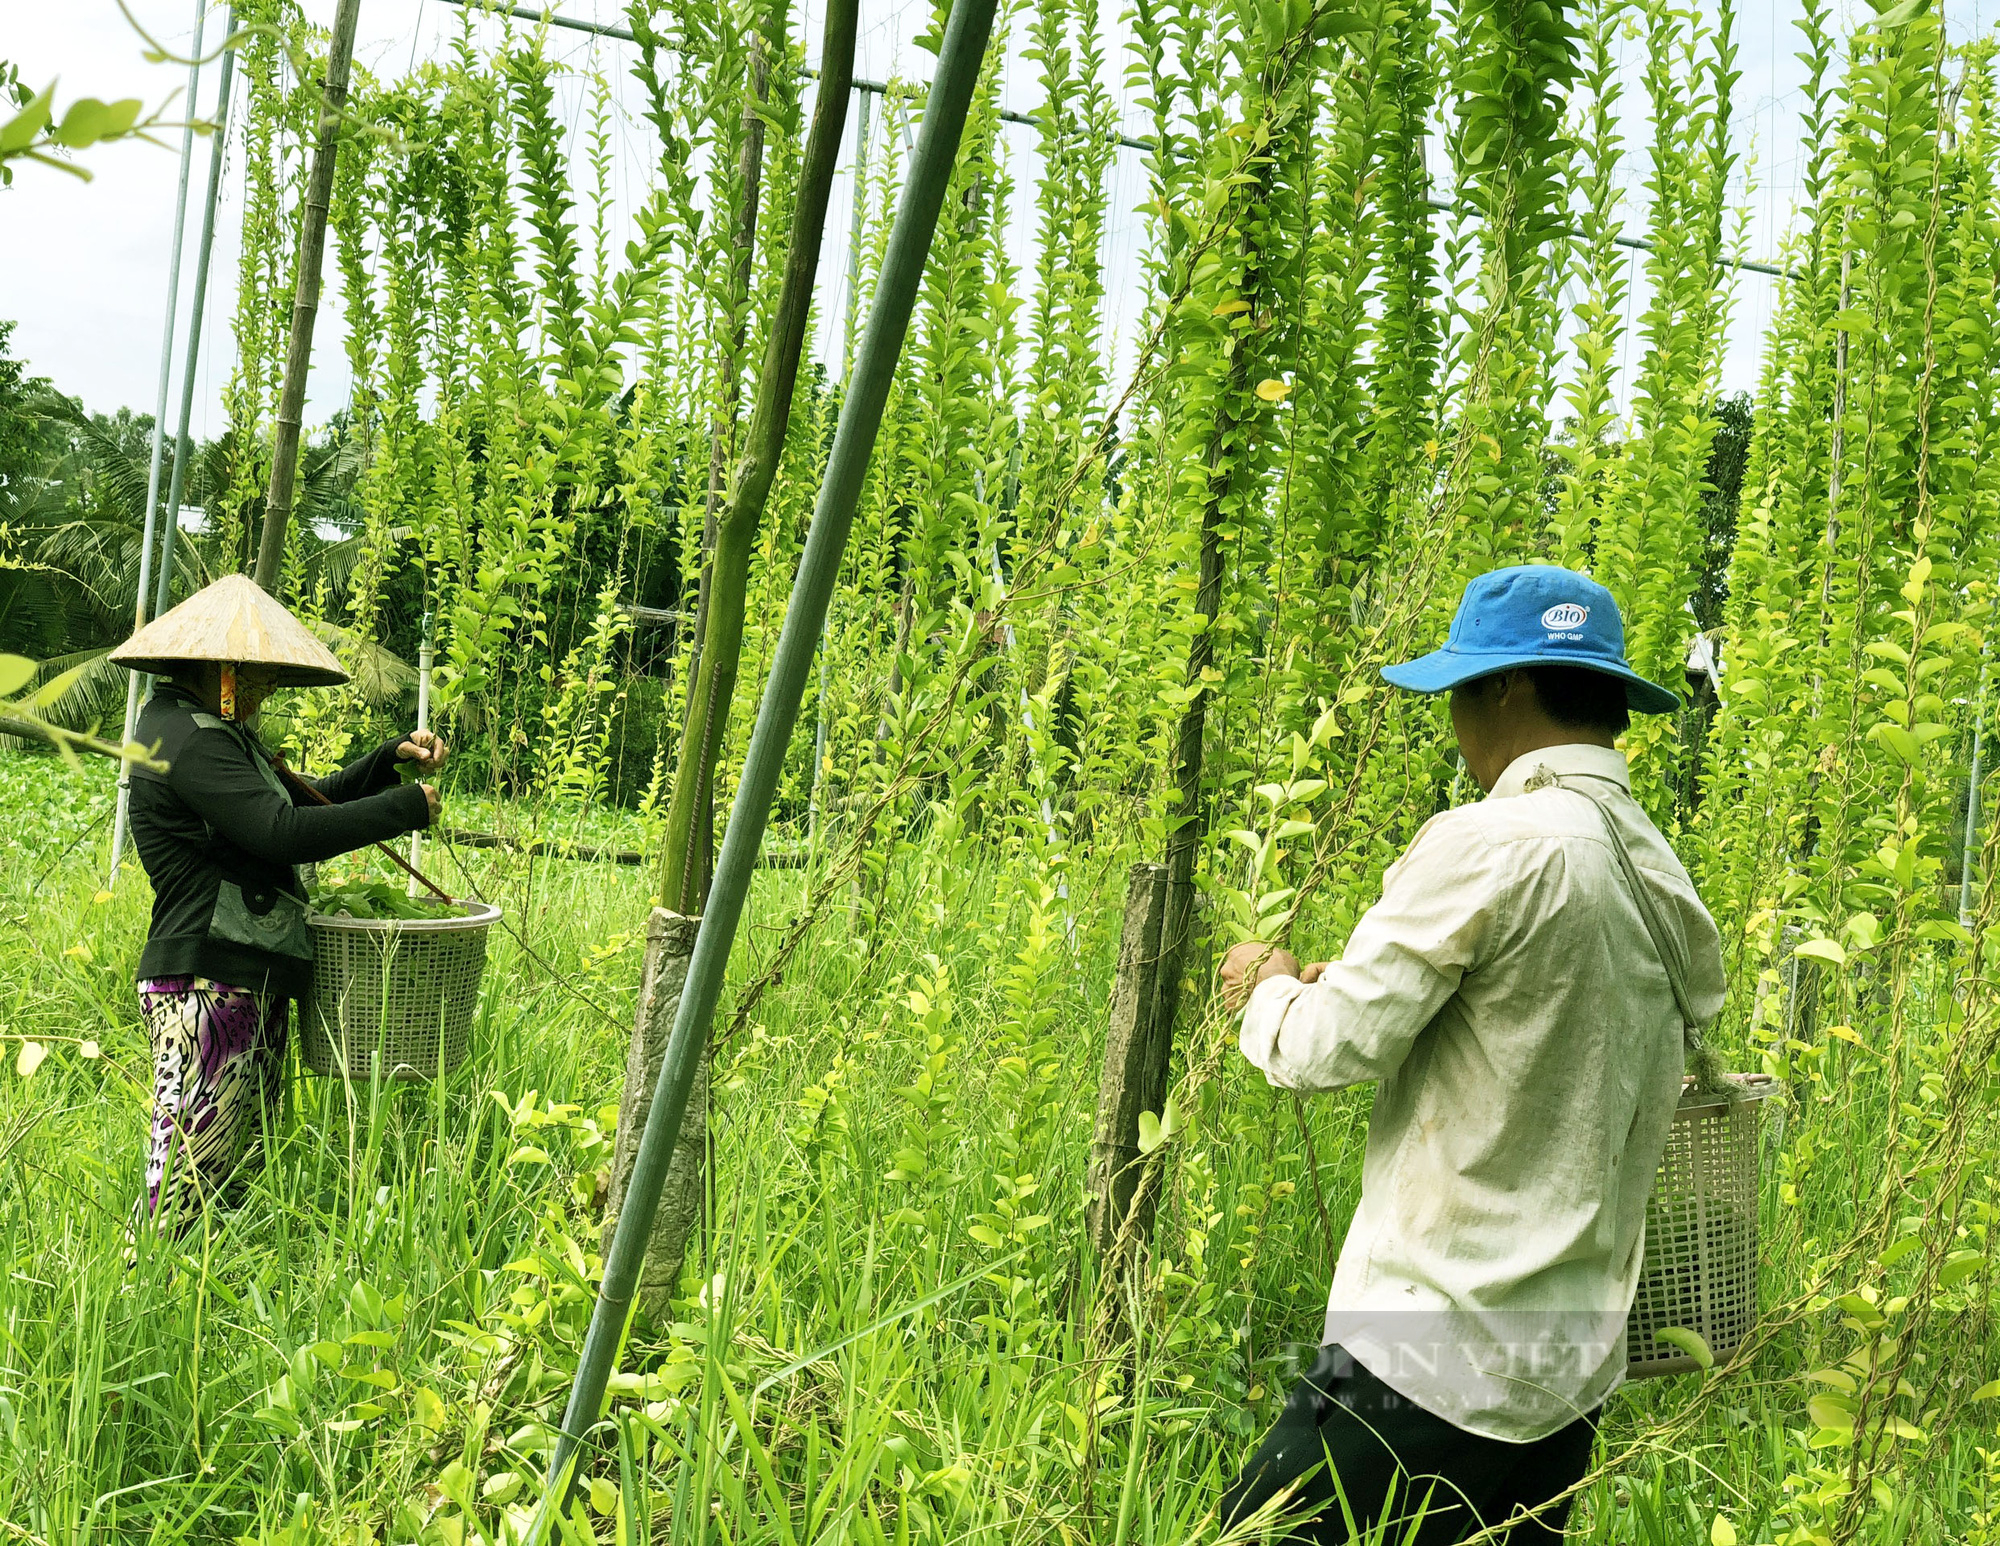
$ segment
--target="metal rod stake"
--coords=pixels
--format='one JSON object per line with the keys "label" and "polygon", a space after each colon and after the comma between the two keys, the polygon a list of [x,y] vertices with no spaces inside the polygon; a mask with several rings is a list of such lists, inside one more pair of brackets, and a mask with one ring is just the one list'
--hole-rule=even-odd
{"label": "metal rod stake", "polygon": [[[168,407],[186,211],[193,150],[193,128],[207,0],[196,0],[187,92],[188,120],[183,130],[160,357],[139,570],[134,606],[134,633],[147,623],[154,537],[158,515],[165,423]],[[115,886],[128,830],[132,761],[121,758],[107,885]],[[139,709],[142,672],[129,672],[123,742],[132,743]]]}

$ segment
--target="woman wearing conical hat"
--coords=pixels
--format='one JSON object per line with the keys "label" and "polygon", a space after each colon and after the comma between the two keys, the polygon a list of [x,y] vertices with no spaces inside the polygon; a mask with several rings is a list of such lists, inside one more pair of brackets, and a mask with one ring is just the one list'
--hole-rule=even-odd
{"label": "woman wearing conical hat", "polygon": [[[151,928],[138,968],[138,992],[152,1047],[156,1081],[140,1215],[175,1215],[173,1228],[186,1228],[201,1204],[260,1157],[263,1122],[280,1093],[290,1000],[307,989],[314,952],[297,867],[430,825],[438,805],[433,788],[399,781],[398,763],[431,773],[445,761],[447,746],[427,730],[397,738],[321,780],[298,780],[263,747],[250,723],[270,694],[281,687],[336,685],[349,679],[336,658],[285,609],[244,576],[230,576],[204,589],[142,629],[109,658],[160,677],[138,720],[137,739],[169,766],[165,774],[132,767],[130,832],[155,891]],[[302,786],[308,783],[333,804],[321,805]]]}

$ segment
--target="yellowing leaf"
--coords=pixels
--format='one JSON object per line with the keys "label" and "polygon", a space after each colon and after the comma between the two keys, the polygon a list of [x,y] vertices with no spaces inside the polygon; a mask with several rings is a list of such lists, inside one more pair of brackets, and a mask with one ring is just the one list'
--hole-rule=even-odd
{"label": "yellowing leaf", "polygon": [[44,1044],[31,1040],[24,1040],[16,1059],[16,1072],[23,1078],[32,1077],[48,1055],[48,1049]]}
{"label": "yellowing leaf", "polygon": [[1830,1431],[1843,1432],[1851,1429],[1855,1410],[1854,1403],[1845,1397],[1824,1393],[1814,1395],[1807,1403],[1807,1413],[1817,1428]]}
{"label": "yellowing leaf", "polygon": [[102,1056],[101,1048],[98,1042],[92,1039],[85,1039],[79,1044],[79,1055],[86,1060],[95,1060]]}
{"label": "yellowing leaf", "polygon": [[1712,1546],[1738,1546],[1738,1533],[1732,1523],[1723,1515],[1719,1513],[1713,1519],[1709,1532],[1709,1540]]}
{"label": "yellowing leaf", "polygon": [[1251,309],[1251,304],[1247,299],[1237,298],[1222,303],[1214,308],[1212,315],[1218,317],[1227,316],[1247,312]]}
{"label": "yellowing leaf", "polygon": [[411,1413],[415,1426],[420,1430],[435,1432],[443,1426],[446,1414],[444,1403],[438,1395],[427,1387],[418,1387],[411,1395]]}
{"label": "yellowing leaf", "polygon": [[1281,402],[1290,394],[1292,387],[1290,383],[1274,378],[1266,378],[1258,383],[1255,389],[1257,397],[1265,402],[1274,403]]}
{"label": "yellowing leaf", "polygon": [[114,900],[114,893],[108,890],[101,889],[93,895],[93,905],[104,905]]}
{"label": "yellowing leaf", "polygon": [[1980,1401],[2000,1399],[2000,1378],[1987,1382],[1975,1390],[1968,1399],[1974,1401]]}
{"label": "yellowing leaf", "polygon": [[588,1482],[589,1507],[600,1516],[608,1516],[616,1509],[619,1495],[617,1487],[608,1480],[601,1477],[591,1477]]}
{"label": "yellowing leaf", "polygon": [[1846,951],[1835,940],[1818,938],[1804,941],[1795,947],[1795,955],[1828,961],[1835,966],[1846,964]]}

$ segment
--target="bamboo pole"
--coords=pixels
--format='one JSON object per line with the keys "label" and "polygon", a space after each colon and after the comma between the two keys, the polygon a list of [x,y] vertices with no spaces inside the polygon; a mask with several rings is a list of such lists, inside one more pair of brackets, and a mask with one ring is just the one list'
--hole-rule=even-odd
{"label": "bamboo pole", "polygon": [[[733,240],[734,259],[730,303],[737,313],[720,370],[722,393],[710,416],[710,453],[692,637],[685,670],[687,684],[683,740],[671,796],[661,894],[671,907],[690,917],[699,913],[713,864],[713,769],[709,759],[688,756],[685,730],[703,726],[708,708],[699,697],[711,626],[710,617],[725,496],[736,454],[742,359],[752,307],[751,288],[760,204],[765,125],[762,111],[768,101],[769,72],[768,47],[761,33],[750,39],[750,89],[744,101],[738,168],[739,204]],[[691,799],[690,816],[681,809]]]}
{"label": "bamboo pole", "polygon": [[[701,611],[705,631],[698,639],[662,852],[661,898],[677,913],[693,917],[708,888],[713,778],[740,671],[749,565],[786,441],[809,322],[827,215],[850,94],[847,86],[858,29],[859,0],[830,0],[825,13],[822,49],[823,77],[806,144],[783,273],[741,453],[713,528],[715,538]],[[672,1165],[641,1284],[675,1281],[693,1228],[700,1221],[706,1189],[706,1089],[699,1076]],[[654,1020],[634,1022],[634,1048],[627,1069],[657,1069],[660,1050],[637,1045],[647,1035],[665,1036],[674,1008],[668,1004]]]}
{"label": "bamboo pole", "polygon": [[[165,424],[168,405],[187,202],[193,152],[194,118],[207,0],[196,0],[187,92],[188,120],[183,130],[163,326],[138,577],[134,606],[134,634],[147,623],[150,598],[152,554],[158,513]],[[132,762],[121,758],[107,884],[115,885],[128,832]],[[143,673],[129,672],[122,741],[131,744],[136,730]]]}
{"label": "bamboo pole", "polygon": [[797,715],[902,348],[993,22],[996,0],[955,0],[946,28],[915,154],[828,460],[681,997],[551,1464],[549,1480],[530,1540],[539,1540],[567,1499],[577,1447],[602,1414],[607,1383],[618,1358],[650,1229],[707,1036]]}
{"label": "bamboo pole", "polygon": [[260,544],[252,579],[269,594],[278,593],[287,531],[292,512],[303,410],[321,282],[327,221],[347,95],[360,0],[338,0],[323,88],[316,144],[303,213],[291,329],[281,396],[276,420],[271,471]]}

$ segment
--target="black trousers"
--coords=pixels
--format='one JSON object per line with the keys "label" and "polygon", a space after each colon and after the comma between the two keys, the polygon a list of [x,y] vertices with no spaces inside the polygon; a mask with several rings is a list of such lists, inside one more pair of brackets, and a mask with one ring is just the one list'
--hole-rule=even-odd
{"label": "black trousers", "polygon": [[[1335,1344],[1324,1347],[1314,1368],[1294,1388],[1285,1410],[1219,1506],[1223,1527],[1245,1519],[1292,1483],[1305,1479],[1281,1512],[1300,1521],[1287,1539],[1339,1546],[1358,1535],[1386,1521],[1381,1539],[1403,1546],[1445,1546],[1541,1504],[1574,1484],[1588,1469],[1599,1415],[1595,1411],[1538,1441],[1518,1445],[1475,1435],[1431,1414],[1396,1392]],[[1506,1536],[1510,1546],[1556,1546],[1571,1508],[1567,1499]]]}

